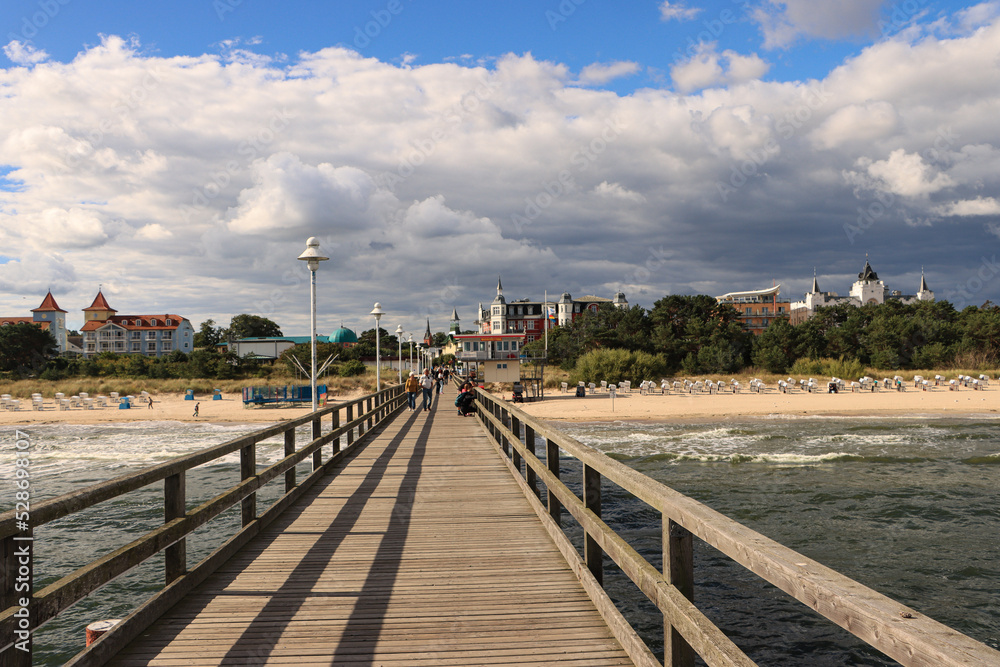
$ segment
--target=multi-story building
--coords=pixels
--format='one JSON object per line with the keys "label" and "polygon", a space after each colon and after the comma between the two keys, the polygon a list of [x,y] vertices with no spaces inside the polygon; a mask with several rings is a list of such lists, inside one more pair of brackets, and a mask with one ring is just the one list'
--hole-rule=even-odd
{"label": "multi-story building", "polygon": [[811,317],[819,306],[832,306],[844,303],[857,307],[868,304],[881,304],[893,299],[907,304],[923,301],[934,301],[934,294],[928,287],[922,270],[919,291],[914,295],[905,295],[897,290],[889,290],[875,272],[867,259],[864,268],[858,275],[858,280],[853,282],[849,296],[841,296],[834,292],[823,292],[819,290],[818,281],[815,274],[811,291],[805,294],[803,300],[791,303],[792,314],[791,319],[793,324],[799,323]]}
{"label": "multi-story building", "polygon": [[760,334],[775,320],[788,318],[791,308],[789,302],[777,300],[780,293],[780,284],[770,288],[764,289],[729,293],[716,297],[718,303],[730,305],[739,312],[739,318],[744,328],[756,335]]}
{"label": "multi-story building", "polygon": [[67,312],[59,307],[49,290],[39,307],[31,310],[33,315],[29,317],[23,316],[0,316],[0,326],[9,324],[30,323],[50,332],[56,340],[57,350],[61,354],[71,350],[67,338],[67,332],[65,318]]}
{"label": "multi-story building", "polygon": [[175,350],[189,354],[193,349],[194,330],[189,320],[175,314],[149,315],[118,315],[116,310],[110,307],[100,289],[91,306],[83,309],[85,322],[81,330],[83,337],[83,353],[88,358],[104,352],[119,354],[139,354],[155,357],[163,356]]}
{"label": "multi-story building", "polygon": [[[521,349],[527,343],[543,338],[547,328],[568,324],[588,312],[596,312],[602,303],[609,303],[620,308],[628,308],[628,303],[623,293],[617,293],[613,299],[591,296],[574,299],[566,292],[556,301],[547,300],[537,301],[522,299],[508,303],[503,293],[502,282],[498,279],[496,296],[487,309],[479,303],[479,316],[476,321],[477,333],[452,335],[457,347],[456,356],[459,361],[477,365],[486,382],[514,382],[521,379]],[[458,331],[458,314],[453,312],[452,331]]]}
{"label": "multi-story building", "polygon": [[610,303],[619,308],[625,308],[629,305],[623,293],[619,292],[612,299],[596,296],[585,296],[574,300],[569,293],[563,293],[558,301],[521,299],[508,303],[503,294],[502,281],[498,279],[497,294],[488,308],[484,308],[482,303],[478,304],[480,314],[475,323],[479,334],[506,334],[515,333],[523,335],[526,343],[542,338],[546,329],[567,324],[578,318],[587,312],[596,312],[601,303]]}

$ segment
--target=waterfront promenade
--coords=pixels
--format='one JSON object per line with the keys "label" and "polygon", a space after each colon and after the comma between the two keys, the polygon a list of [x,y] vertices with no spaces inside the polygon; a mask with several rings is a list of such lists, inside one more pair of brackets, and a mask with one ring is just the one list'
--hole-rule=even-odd
{"label": "waterfront promenade", "polygon": [[452,406],[454,390],[447,387],[431,412],[403,412],[331,477],[319,481],[303,498],[121,652],[110,664],[117,665],[481,665],[624,665],[631,663],[545,530],[476,419],[459,417]]}

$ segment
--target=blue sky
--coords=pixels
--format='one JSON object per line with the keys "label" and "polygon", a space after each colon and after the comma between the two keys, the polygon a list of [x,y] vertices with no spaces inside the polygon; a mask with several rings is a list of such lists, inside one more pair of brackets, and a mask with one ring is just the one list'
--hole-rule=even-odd
{"label": "blue sky", "polygon": [[858,15],[828,37],[809,34],[810,26],[796,32],[794,37],[765,51],[766,36],[759,13],[775,16],[781,8],[748,0],[718,0],[714,2],[669,3],[666,13],[661,3],[630,0],[613,3],[597,0],[509,0],[502,3],[402,0],[266,3],[259,0],[178,0],[168,3],[137,3],[126,0],[91,2],[76,0],[15,0],[5,3],[5,43],[13,39],[29,41],[58,61],[69,62],[87,45],[99,44],[100,35],[138,36],[149,55],[166,56],[220,53],[233,43],[265,55],[294,57],[297,53],[341,45],[386,62],[411,62],[416,65],[443,62],[488,62],[507,53],[532,53],[536,58],[565,64],[575,73],[596,62],[635,62],[639,71],[609,87],[623,94],[640,87],[669,85],[669,68],[706,44],[717,44],[717,51],[765,52],[772,65],[765,79],[783,81],[818,78],[882,34],[896,32],[910,25],[932,22],[971,3],[914,0],[892,3],[844,2],[839,13]]}
{"label": "blue sky", "polygon": [[290,334],[305,333],[308,310],[294,258],[307,236],[319,236],[332,256],[319,297],[330,322],[367,329],[365,315],[376,299],[407,328],[444,330],[453,307],[469,326],[477,303],[492,299],[497,274],[503,274],[508,298],[541,298],[542,292],[609,295],[618,290],[646,308],[667,293],[721,293],[782,283],[782,295],[798,299],[817,270],[821,288],[846,294],[867,253],[889,288],[913,293],[923,265],[932,290],[960,306],[1000,299],[1000,272],[992,260],[1000,233],[999,2],[744,0],[704,2],[564,0],[475,3],[386,0],[375,2],[264,2],[260,0],[182,0],[166,3],[13,0],[0,7],[0,130],[0,280],[0,312],[7,314],[51,288],[72,321],[101,285],[121,312],[176,312],[198,322],[252,311],[271,316]]}

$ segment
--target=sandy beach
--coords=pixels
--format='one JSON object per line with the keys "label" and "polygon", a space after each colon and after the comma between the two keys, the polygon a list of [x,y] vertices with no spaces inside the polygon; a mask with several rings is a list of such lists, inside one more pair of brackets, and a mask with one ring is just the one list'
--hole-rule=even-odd
{"label": "sandy beach", "polygon": [[[874,416],[931,415],[995,415],[1000,413],[1000,387],[992,386],[982,390],[967,388],[952,392],[942,386],[923,392],[908,386],[905,392],[889,391],[829,394],[797,391],[785,395],[772,388],[762,393],[749,393],[640,395],[638,391],[617,395],[613,402],[608,394],[599,392],[582,398],[554,389],[547,390],[545,400],[523,404],[523,409],[534,416],[551,421],[678,420],[704,420],[724,417],[786,415],[870,415]],[[142,402],[125,411],[111,405],[106,408],[57,410],[54,402],[48,398],[42,411],[30,410],[30,402],[22,401],[20,411],[0,410],[0,425],[59,423],[87,424],[149,420],[232,423],[269,423],[301,417],[309,412],[309,407],[267,408],[245,408],[238,394],[213,401],[211,396],[198,396],[195,401],[188,401],[180,394],[153,395],[152,410]],[[335,397],[331,400],[347,400],[357,395]],[[199,417],[192,416],[196,403],[199,407]]]}
{"label": "sandy beach", "polygon": [[555,390],[548,390],[544,401],[525,403],[523,410],[544,420],[559,421],[668,420],[704,420],[720,417],[786,415],[867,415],[878,416],[911,415],[948,415],[995,414],[1000,412],[1000,388],[993,386],[983,390],[964,388],[953,392],[942,386],[923,392],[910,387],[902,392],[892,390],[875,392],[827,394],[796,391],[785,395],[772,388],[763,393],[749,393],[640,395],[636,390],[629,394],[618,394],[613,403],[608,393],[598,393],[581,398]]}
{"label": "sandy beach", "polygon": [[[213,400],[211,395],[197,396],[194,401],[185,400],[182,394],[153,395],[153,405],[150,409],[144,400],[124,410],[115,405],[95,409],[72,408],[68,410],[58,410],[52,399],[46,399],[43,411],[31,410],[30,401],[22,400],[18,411],[0,410],[0,425],[48,424],[53,423],[93,424],[114,422],[151,421],[211,422],[220,423],[270,423],[294,419],[309,413],[311,407],[259,407],[245,408],[239,395],[224,396],[222,400]],[[332,397],[331,401],[341,401],[357,397],[353,395]],[[199,406],[199,417],[193,417],[195,404]]]}

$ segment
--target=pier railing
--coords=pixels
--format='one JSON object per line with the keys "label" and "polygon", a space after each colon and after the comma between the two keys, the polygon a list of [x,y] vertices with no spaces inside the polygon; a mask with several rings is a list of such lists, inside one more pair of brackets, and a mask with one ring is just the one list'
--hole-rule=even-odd
{"label": "pier railing", "polygon": [[[661,664],[632,628],[628,627],[602,587],[605,555],[644,593],[663,615],[665,666],[690,667],[698,654],[710,666],[747,666],[756,664],[693,604],[693,538],[699,539],[893,659],[906,666],[946,667],[976,665],[1000,665],[999,652],[768,538],[593,449],[482,390],[478,390],[478,416],[532,506],[635,664],[654,666]],[[661,513],[663,572],[659,571],[601,520],[601,483],[612,483]],[[581,497],[577,495],[560,480],[560,450],[582,464]],[[565,510],[583,527],[583,553],[578,552],[561,527],[561,511]],[[545,451],[545,461],[536,456],[536,444],[540,440]],[[544,503],[539,483],[544,484]]]}
{"label": "pier railing", "polygon": [[[83,566],[37,592],[31,591],[31,534],[11,511],[0,514],[0,595],[0,639],[0,665],[31,667],[31,655],[14,645],[22,640],[18,632],[34,631],[104,585],[158,553],[165,552],[165,587],[67,664],[72,665],[102,664],[214,571],[369,436],[369,432],[402,409],[405,399],[401,384],[346,402],[333,404],[303,417],[277,424],[242,437],[32,505],[30,509],[31,529],[162,481],[164,487],[164,517],[162,525],[118,549]],[[240,455],[240,481],[191,510],[187,508],[185,481],[187,471],[238,451]],[[238,503],[241,507],[241,528],[193,568],[187,568],[186,536]],[[256,444],[283,434],[285,457],[263,470],[257,471]],[[259,512],[256,492],[277,478],[284,478],[284,493],[269,507]],[[311,441],[296,450],[296,429],[311,423]],[[312,473],[297,482],[296,465],[312,457]],[[324,447],[328,446],[329,456],[324,460]]]}

